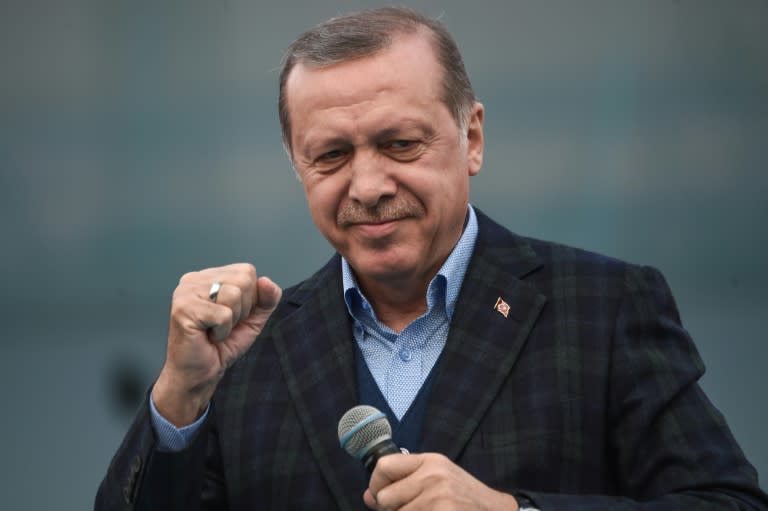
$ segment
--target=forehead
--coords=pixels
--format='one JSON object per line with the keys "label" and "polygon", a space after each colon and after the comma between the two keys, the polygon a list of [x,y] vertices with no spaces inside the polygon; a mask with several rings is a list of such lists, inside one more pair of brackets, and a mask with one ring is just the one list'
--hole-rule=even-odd
{"label": "forehead", "polygon": [[296,127],[297,122],[316,109],[342,108],[364,103],[385,94],[427,102],[440,101],[442,97],[442,83],[443,71],[437,59],[430,35],[422,33],[398,35],[388,47],[372,55],[327,66],[315,67],[300,63],[292,69],[286,81],[284,92],[292,127]]}

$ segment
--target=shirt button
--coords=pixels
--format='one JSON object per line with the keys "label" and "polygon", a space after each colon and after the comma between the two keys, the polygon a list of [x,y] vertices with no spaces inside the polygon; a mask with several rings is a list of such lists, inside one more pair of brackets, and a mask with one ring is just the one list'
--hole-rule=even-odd
{"label": "shirt button", "polygon": [[399,352],[399,356],[401,360],[405,362],[410,362],[408,361],[412,360],[413,356],[411,351],[407,349],[401,349]]}

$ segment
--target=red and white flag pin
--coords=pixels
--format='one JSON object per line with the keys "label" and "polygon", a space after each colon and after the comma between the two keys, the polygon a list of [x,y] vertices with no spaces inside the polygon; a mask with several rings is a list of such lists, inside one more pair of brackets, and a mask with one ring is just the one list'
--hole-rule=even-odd
{"label": "red and white flag pin", "polygon": [[504,301],[500,296],[498,298],[493,308],[507,319],[510,309],[509,304]]}

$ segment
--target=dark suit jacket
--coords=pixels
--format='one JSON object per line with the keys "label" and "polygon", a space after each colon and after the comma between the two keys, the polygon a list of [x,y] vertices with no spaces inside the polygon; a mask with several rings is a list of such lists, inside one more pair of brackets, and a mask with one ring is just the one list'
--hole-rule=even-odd
{"label": "dark suit jacket", "polygon": [[[516,236],[478,212],[480,235],[462,287],[430,399],[423,434],[423,450],[442,453],[491,487],[526,493],[542,510],[633,509],[768,509],[768,500],[758,487],[755,471],[743,456],[719,412],[709,402],[696,382],[705,370],[692,342],[682,326],[666,283],[657,271],[559,245]],[[357,403],[352,327],[343,302],[339,257],[335,257],[311,278],[285,292],[282,302],[251,349],[229,371],[216,392],[208,419],[190,447],[179,453],[158,453],[145,404],[114,458],[96,499],[96,509],[365,509],[361,499],[368,482],[363,468],[338,447],[336,428],[342,414]],[[493,308],[499,297],[511,306],[507,318]]]}

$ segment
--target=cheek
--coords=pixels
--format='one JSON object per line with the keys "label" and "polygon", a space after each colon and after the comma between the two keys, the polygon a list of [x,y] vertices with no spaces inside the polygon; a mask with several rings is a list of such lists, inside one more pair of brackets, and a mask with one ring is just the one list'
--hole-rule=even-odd
{"label": "cheek", "polygon": [[338,192],[338,187],[334,187],[331,182],[320,181],[305,186],[305,193],[310,212],[316,224],[328,226],[331,223],[335,224],[336,213],[341,196]]}
{"label": "cheek", "polygon": [[448,174],[456,172],[455,169],[448,168],[444,166],[436,166],[429,172],[425,172],[419,176],[419,180],[411,180],[409,184],[410,190],[417,198],[423,202],[427,209],[440,209],[456,207],[456,201],[461,199],[464,194],[463,190],[466,186],[460,178]]}

